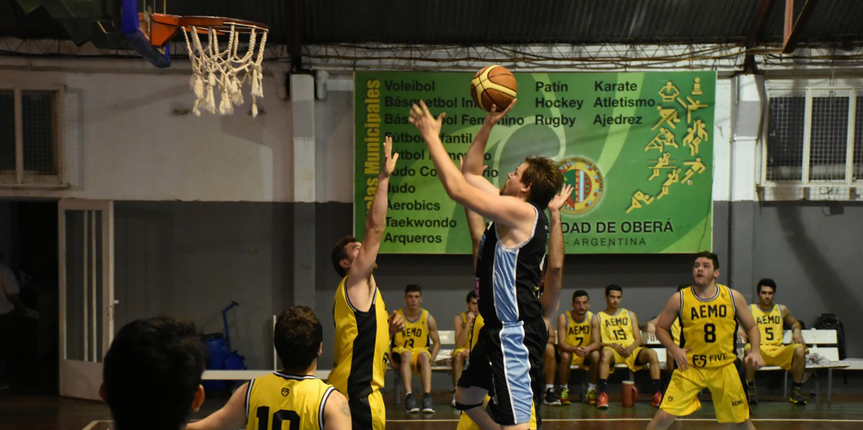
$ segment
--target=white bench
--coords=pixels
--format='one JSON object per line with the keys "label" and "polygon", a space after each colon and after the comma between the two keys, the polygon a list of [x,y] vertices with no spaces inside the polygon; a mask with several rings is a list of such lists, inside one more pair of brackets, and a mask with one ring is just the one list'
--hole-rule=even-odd
{"label": "white bench", "polygon": [[[820,381],[817,377],[818,370],[827,369],[827,403],[831,403],[833,372],[834,369],[845,369],[856,370],[856,365],[853,369],[851,364],[856,364],[854,359],[839,360],[837,334],[835,330],[806,329],[808,330],[801,330],[802,337],[808,348],[810,354],[815,353],[827,358],[830,362],[826,364],[816,364],[806,363],[806,370],[811,370],[815,371],[816,395],[816,402],[818,402],[820,393]],[[783,336],[783,344],[791,344],[792,330],[785,330]],[[788,372],[786,370],[783,376],[783,397],[787,396],[788,389],[787,388]],[[765,366],[758,371],[770,371],[783,370],[780,366]],[[863,371],[863,361],[860,361],[859,369]]]}

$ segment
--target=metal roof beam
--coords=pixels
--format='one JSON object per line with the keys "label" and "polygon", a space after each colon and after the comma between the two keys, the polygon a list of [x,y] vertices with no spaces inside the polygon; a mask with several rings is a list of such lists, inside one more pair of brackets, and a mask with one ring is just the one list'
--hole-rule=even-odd
{"label": "metal roof beam", "polygon": [[806,0],[799,16],[792,26],[794,19],[794,0],[786,0],[785,20],[784,31],[784,40],[782,53],[791,53],[796,47],[798,43],[800,35],[808,22],[818,1],[816,0]]}
{"label": "metal roof beam", "polygon": [[756,73],[756,64],[754,60],[754,55],[750,50],[758,45],[758,36],[762,30],[772,4],[772,0],[761,0],[755,17],[747,35],[745,46],[747,51],[745,55],[744,64],[744,70],[748,73]]}

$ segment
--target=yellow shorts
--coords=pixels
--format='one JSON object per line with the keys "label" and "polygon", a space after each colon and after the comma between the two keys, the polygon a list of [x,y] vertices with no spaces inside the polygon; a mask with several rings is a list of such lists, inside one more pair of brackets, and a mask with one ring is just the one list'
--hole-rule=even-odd
{"label": "yellow shorts", "polygon": [[[803,345],[795,344],[790,344],[788,345],[761,345],[760,350],[765,366],[778,366],[785,370],[790,370],[794,354],[795,349]],[[747,350],[752,346],[748,346]]]}
{"label": "yellow shorts", "polygon": [[590,366],[589,362],[585,363],[589,356],[579,356],[574,353],[572,353],[571,365],[578,365],[579,369],[588,370],[589,370]]}
{"label": "yellow shorts", "polygon": [[[459,413],[460,415],[459,421],[457,426],[457,430],[480,430],[479,426],[463,411]],[[531,415],[529,423],[529,430],[536,430],[537,428],[535,409],[534,404],[531,407]],[[487,394],[483,403],[483,408],[485,408],[490,400],[490,396]]]}
{"label": "yellow shorts", "polygon": [[466,348],[456,348],[452,353],[452,357],[454,357],[459,354],[463,352],[468,352],[470,351]]}
{"label": "yellow shorts", "polygon": [[646,366],[643,364],[637,364],[637,359],[640,353],[644,349],[643,345],[633,350],[632,354],[625,358],[612,348],[608,347],[603,348],[612,351],[613,355],[613,361],[610,368],[610,373],[614,373],[615,369],[614,364],[626,364],[629,369],[634,372],[638,371],[644,368]]}
{"label": "yellow shorts", "polygon": [[[393,347],[393,354],[399,354],[399,356],[405,352],[411,352],[411,361],[410,365],[413,374],[418,375],[419,371],[417,363],[418,363],[418,357],[422,354],[426,354],[430,359],[430,351],[426,348],[419,348],[415,349],[400,347]],[[405,365],[400,360],[398,365]]]}
{"label": "yellow shorts", "polygon": [[381,392],[378,390],[374,390],[368,397],[371,412],[372,430],[385,430],[386,424],[386,413],[384,401]]}
{"label": "yellow shorts", "polygon": [[749,419],[749,405],[745,390],[736,366],[732,363],[718,368],[697,368],[690,365],[688,369],[684,371],[677,369],[673,371],[671,380],[662,401],[660,408],[670,414],[677,416],[686,416],[700,409],[701,404],[697,397],[702,388],[708,388],[711,392],[718,423],[741,423]]}

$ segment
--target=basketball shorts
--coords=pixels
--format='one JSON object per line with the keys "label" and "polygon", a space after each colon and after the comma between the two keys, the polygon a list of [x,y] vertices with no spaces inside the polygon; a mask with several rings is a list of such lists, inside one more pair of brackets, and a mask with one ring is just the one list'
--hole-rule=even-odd
{"label": "basketball shorts", "polygon": [[504,323],[500,328],[486,325],[481,329],[476,346],[472,350],[465,369],[457,385],[464,388],[476,387],[488,390],[491,398],[487,411],[495,422],[502,425],[524,424],[530,421],[532,405],[536,405],[536,417],[540,416],[539,409],[544,386],[543,359],[548,334],[542,319],[528,322],[521,321]]}
{"label": "basketball shorts", "polygon": [[349,407],[351,412],[352,428],[358,429],[385,430],[386,424],[386,415],[385,406],[380,390],[373,390],[369,395],[355,398],[349,398]]}
{"label": "basketball shorts", "polygon": [[760,350],[765,366],[778,366],[785,370],[790,370],[794,354],[795,349],[802,345],[796,344],[790,344],[788,345],[761,345]]}
{"label": "basketball shorts", "polygon": [[748,395],[743,380],[740,361],[716,368],[697,368],[690,365],[688,369],[684,371],[677,369],[673,371],[671,380],[662,401],[660,408],[670,414],[677,416],[686,416],[700,409],[701,404],[697,397],[702,388],[708,388],[711,393],[716,412],[718,423],[741,423],[749,419],[749,412]]}
{"label": "basketball shorts", "polygon": [[457,348],[455,349],[454,349],[451,356],[454,358],[455,357],[459,354],[465,352],[469,352],[468,348]]}
{"label": "basketball shorts", "polygon": [[[468,416],[466,412],[462,411],[460,415],[459,421],[456,430],[480,430],[479,426]],[[529,424],[529,430],[536,430],[537,426],[535,412],[535,408],[532,408],[531,414],[531,418]],[[483,406],[487,406],[490,398],[487,394],[486,396],[483,405]]]}
{"label": "basketball shorts", "polygon": [[589,356],[579,356],[574,353],[572,353],[571,363],[570,364],[571,366],[575,365],[579,366],[579,369],[584,370],[589,370],[590,366],[590,361]]}
{"label": "basketball shorts", "polygon": [[413,374],[417,375],[419,374],[418,363],[418,357],[422,354],[426,354],[430,359],[430,351],[426,348],[419,348],[415,349],[400,347],[393,347],[393,355],[392,360],[397,364],[402,365],[401,357],[403,353],[410,352],[411,356],[411,360],[410,364],[411,368]]}
{"label": "basketball shorts", "polygon": [[638,364],[638,356],[645,347],[641,346],[634,349],[632,353],[628,357],[624,357],[612,348],[608,347],[602,348],[612,351],[613,355],[613,360],[610,366],[610,373],[614,373],[615,369],[614,364],[626,364],[629,369],[633,372],[639,371],[644,368],[646,364]]}

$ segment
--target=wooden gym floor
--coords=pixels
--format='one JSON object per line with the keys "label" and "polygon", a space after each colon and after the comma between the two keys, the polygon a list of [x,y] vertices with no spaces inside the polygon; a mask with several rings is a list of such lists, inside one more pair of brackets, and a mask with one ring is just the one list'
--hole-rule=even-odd
{"label": "wooden gym floor", "polygon": [[[104,430],[112,428],[108,408],[100,402],[72,399],[55,396],[23,396],[0,392],[0,430]],[[807,406],[795,406],[777,397],[766,397],[753,407],[753,421],[759,430],[817,430],[824,429],[847,430],[863,428],[863,397],[834,396],[832,404],[810,402]],[[622,408],[613,396],[608,410],[600,412],[593,407],[577,404],[559,407],[543,407],[544,430],[580,429],[603,430],[631,430],[644,429],[656,410],[648,404],[646,395],[641,395],[635,408]],[[449,405],[449,394],[440,394],[435,396],[436,413],[429,415],[404,413],[401,405],[395,405],[391,395],[385,396],[388,408],[387,429],[392,430],[452,430],[456,428],[458,415]],[[671,429],[702,429],[709,430],[725,428],[714,422],[713,406],[707,400],[702,410],[674,424]],[[200,418],[222,406],[227,399],[225,396],[215,396],[207,400],[201,411],[192,418]]]}

